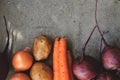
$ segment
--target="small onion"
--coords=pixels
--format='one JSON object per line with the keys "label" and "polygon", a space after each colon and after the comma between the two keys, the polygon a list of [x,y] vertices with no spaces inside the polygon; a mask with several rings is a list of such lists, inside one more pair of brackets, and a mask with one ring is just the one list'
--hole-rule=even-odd
{"label": "small onion", "polygon": [[32,65],[33,61],[33,59],[32,55],[28,52],[29,48],[27,46],[25,49],[20,51],[16,52],[12,59],[12,64],[15,70],[18,71],[25,71],[29,69]]}

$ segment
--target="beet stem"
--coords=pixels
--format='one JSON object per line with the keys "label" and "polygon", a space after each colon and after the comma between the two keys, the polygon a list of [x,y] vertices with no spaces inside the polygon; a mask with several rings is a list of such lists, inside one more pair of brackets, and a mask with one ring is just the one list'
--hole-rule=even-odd
{"label": "beet stem", "polygon": [[99,52],[101,57],[102,49],[102,37],[101,39],[100,43],[100,47],[99,51],[101,52]]}
{"label": "beet stem", "polygon": [[83,56],[85,56],[85,53],[86,47],[91,37],[97,26],[95,26],[90,34],[90,35],[85,44],[83,48]]}
{"label": "beet stem", "polygon": [[83,52],[82,53],[82,57],[80,58],[80,62],[84,59],[86,48],[87,45],[91,37],[97,26],[97,24],[98,24],[96,15],[97,11],[97,2],[99,1],[96,0],[96,4],[95,13],[95,18],[96,24],[91,33],[84,46],[82,50]]}
{"label": "beet stem", "polygon": [[[102,55],[101,57],[102,52],[103,44],[102,46],[103,42],[102,38],[101,37],[100,43],[99,54],[100,58],[99,56],[100,60],[100,64],[102,65],[102,62],[101,63],[102,57],[101,59]],[[103,66],[101,66],[100,72],[103,72],[104,71]]]}
{"label": "beet stem", "polygon": [[91,37],[97,26],[95,26],[90,34],[90,35],[85,44],[82,50],[83,52],[82,53],[82,57],[80,59],[80,64],[84,59],[85,55],[86,47]]}
{"label": "beet stem", "polygon": [[96,28],[98,28],[98,30],[102,38],[102,40],[103,40],[105,45],[108,46],[108,45],[105,39],[104,38],[102,33],[99,27],[97,19],[97,8],[98,0],[96,0],[95,9],[95,20],[96,24],[91,33],[84,46],[82,50],[83,52],[82,53],[82,57],[80,58],[80,62],[83,61],[85,55],[86,47],[92,35]]}
{"label": "beet stem", "polygon": [[97,15],[97,10],[98,0],[96,0],[95,9],[95,19],[96,25],[101,36],[105,45],[108,46],[109,46],[106,41],[105,38],[104,38],[102,33],[98,24]]}
{"label": "beet stem", "polygon": [[84,60],[86,47],[91,37],[97,26],[95,26],[90,34],[90,35],[85,43],[84,47],[82,49],[82,57],[80,59],[80,63]]}

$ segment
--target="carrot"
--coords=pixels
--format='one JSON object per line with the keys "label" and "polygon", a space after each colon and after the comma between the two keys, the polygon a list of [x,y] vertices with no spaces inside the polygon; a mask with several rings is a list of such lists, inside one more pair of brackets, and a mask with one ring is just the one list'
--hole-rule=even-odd
{"label": "carrot", "polygon": [[53,68],[54,76],[54,80],[70,80],[70,76],[69,71],[67,57],[67,48],[66,39],[65,38],[61,38],[60,40],[57,38],[55,38],[54,46],[53,57]]}
{"label": "carrot", "polygon": [[58,51],[59,47],[59,42],[58,38],[56,38],[54,44],[53,59],[53,68],[54,76],[54,80],[60,80],[59,75],[60,77],[59,71],[60,73],[59,68],[59,49]]}
{"label": "carrot", "polygon": [[66,39],[65,38],[61,38],[60,40],[59,49],[59,60],[60,68],[59,66],[60,70],[60,80],[70,80],[69,72],[67,62],[67,49],[66,45],[67,47],[66,43]]}
{"label": "carrot", "polygon": [[67,52],[67,56],[68,66],[70,78],[70,80],[74,80],[72,69],[72,59],[69,49]]}

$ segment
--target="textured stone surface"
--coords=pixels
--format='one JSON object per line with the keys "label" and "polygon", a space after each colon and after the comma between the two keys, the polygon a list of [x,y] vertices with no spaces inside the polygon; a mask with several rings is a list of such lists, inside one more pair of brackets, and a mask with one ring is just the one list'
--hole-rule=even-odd
{"label": "textured stone surface", "polygon": [[[92,29],[95,25],[94,14],[95,4],[95,0],[0,0],[0,35],[4,29],[3,15],[7,16],[7,20],[11,23],[11,26],[14,31],[15,38],[14,41],[13,53],[10,54],[12,55],[15,51],[23,49],[26,46],[32,46],[34,38],[39,35],[42,34],[46,35],[50,37],[52,41],[56,37],[61,37],[65,36],[67,38],[68,42],[68,48],[72,51],[73,55],[74,59],[75,58],[82,52],[82,48],[90,33]],[[98,20],[102,30],[108,33],[104,35],[109,44],[118,46],[120,47],[120,20],[120,4],[119,0],[99,0],[98,7],[98,12],[97,14]],[[91,55],[98,59],[99,53],[100,38],[99,34],[96,30],[95,32],[91,39],[89,45],[88,43],[86,54]],[[4,41],[5,40],[5,36],[1,35],[0,40],[0,41]],[[3,45],[3,42],[0,42],[1,45]]]}

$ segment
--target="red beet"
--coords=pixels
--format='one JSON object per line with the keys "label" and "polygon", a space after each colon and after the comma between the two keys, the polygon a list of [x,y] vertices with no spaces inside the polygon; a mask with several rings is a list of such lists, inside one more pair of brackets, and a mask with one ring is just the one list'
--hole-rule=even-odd
{"label": "red beet", "polygon": [[83,51],[82,56],[81,56],[74,61],[73,66],[73,72],[76,77],[80,80],[91,80],[91,79],[96,77],[96,76],[99,72],[99,67],[100,69],[99,62],[97,60],[90,56],[86,56],[85,54],[85,50],[88,43],[91,37],[97,26],[95,26],[92,31],[90,35],[83,48]]}
{"label": "red beet", "polygon": [[[96,24],[93,30],[85,44],[84,48],[83,49],[82,57],[80,59],[76,59],[74,62],[73,67],[73,72],[76,77],[80,80],[89,80],[93,78],[98,74],[100,69],[99,68],[99,64],[93,57],[87,56],[85,55],[85,51],[87,43],[88,43],[90,38],[91,38],[91,36],[93,33],[95,29],[96,28],[97,28],[101,36],[103,41],[107,48],[105,48],[101,56],[102,56],[102,61],[105,68],[108,69],[113,70],[120,69],[120,59],[119,61],[120,55],[120,49],[118,48],[113,48],[109,46],[104,38],[102,33],[99,27],[97,19],[97,4],[98,0],[96,0],[95,11],[95,20]],[[100,74],[98,77],[98,80],[120,80],[120,79],[116,78],[117,77],[110,74],[102,73],[104,74]]]}
{"label": "red beet", "polygon": [[[85,50],[88,43],[91,37],[97,26],[97,24],[93,29],[87,41],[86,42],[84,48],[83,46],[83,51],[82,56],[74,61],[73,68],[73,72],[76,77],[80,80],[91,80],[91,79],[96,77],[96,76],[99,72],[100,69],[98,68],[100,68],[99,63],[97,60],[90,56],[86,56],[85,54]],[[95,11],[96,12],[98,10],[96,9],[98,8],[96,7]],[[97,2],[97,0],[96,1],[96,5],[97,6]],[[97,14],[95,12],[95,15]]]}
{"label": "red beet", "polygon": [[106,69],[115,70],[120,68],[120,49],[118,48],[105,48],[105,49],[102,54],[102,60],[103,64]]}
{"label": "red beet", "polygon": [[102,73],[98,76],[96,80],[120,80],[120,78],[116,75],[112,73],[109,73],[105,72],[107,73]]}
{"label": "red beet", "polygon": [[103,65],[105,68],[105,69],[116,70],[120,68],[120,48],[112,47],[109,45],[107,43],[104,38],[102,33],[101,32],[99,28],[99,26],[97,26],[98,29],[103,41],[105,45],[106,46],[102,52],[101,56],[102,58],[101,57]]}
{"label": "red beet", "polygon": [[99,72],[99,65],[97,60],[90,56],[85,56],[83,61],[82,62],[78,61],[81,60],[79,58],[74,61],[73,70],[74,75],[79,79],[82,80],[89,80],[95,77]]}
{"label": "red beet", "polygon": [[95,13],[95,17],[96,25],[101,36],[104,43],[106,47],[103,52],[101,56],[102,56],[102,60],[103,64],[106,69],[115,70],[120,68],[120,58],[119,60],[120,56],[120,49],[118,48],[116,48],[109,46],[104,38],[102,33],[99,27],[96,15],[97,9],[97,1],[99,0],[96,0],[96,6]]}
{"label": "red beet", "polygon": [[93,78],[98,74],[99,70],[99,62],[97,60],[90,56],[86,56],[85,54],[85,50],[88,43],[96,27],[95,26],[91,33],[88,39],[85,44],[85,47],[84,45],[82,56],[79,57],[81,58],[79,58],[74,61],[73,68],[73,72],[76,77],[80,80],[89,80]]}

